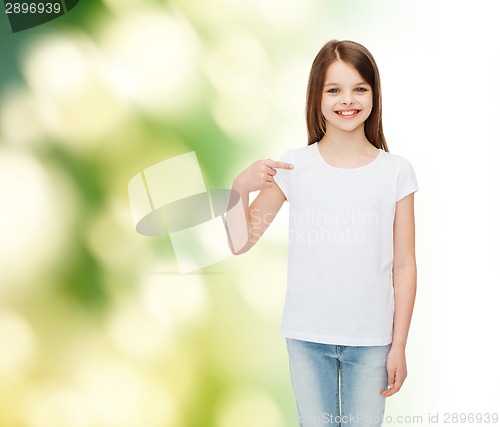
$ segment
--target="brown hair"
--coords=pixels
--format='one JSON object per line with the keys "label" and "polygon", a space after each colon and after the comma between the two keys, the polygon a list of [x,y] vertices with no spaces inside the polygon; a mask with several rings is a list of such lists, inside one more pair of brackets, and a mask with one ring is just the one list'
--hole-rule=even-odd
{"label": "brown hair", "polygon": [[348,40],[331,40],[324,45],[317,55],[313,62],[310,73],[307,91],[306,106],[306,117],[309,145],[321,140],[325,136],[326,128],[325,119],[321,110],[321,102],[326,72],[328,67],[337,60],[343,61],[354,67],[370,86],[373,92],[373,105],[371,113],[364,124],[364,129],[367,139],[377,148],[381,148],[385,151],[389,151],[383,132],[382,121],[381,89],[379,71],[373,56],[365,47],[358,43]]}

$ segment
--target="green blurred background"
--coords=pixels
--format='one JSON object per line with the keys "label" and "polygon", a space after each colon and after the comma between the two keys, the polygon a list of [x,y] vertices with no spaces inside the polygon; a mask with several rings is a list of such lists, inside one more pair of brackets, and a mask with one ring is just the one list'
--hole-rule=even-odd
{"label": "green blurred background", "polygon": [[[416,2],[216,0],[207,3],[194,0],[85,0],[61,19],[12,35],[5,14],[0,17],[0,208],[0,427],[210,427],[297,426],[285,341],[278,333],[286,282],[286,206],[258,244],[246,255],[229,258],[191,274],[179,274],[169,237],[145,237],[135,233],[128,202],[128,180],[148,166],[179,154],[195,150],[208,188],[230,188],[234,176],[258,158],[277,158],[286,148],[306,145],[304,106],[309,66],[320,47],[328,40],[348,38],[365,44],[377,59],[387,90],[386,126],[390,149],[398,141],[396,152],[410,153],[418,136],[409,117],[420,108],[418,96],[407,104],[407,114],[402,114],[396,75],[414,73],[426,77],[427,68],[416,63],[417,52],[438,50],[437,46],[420,38],[427,24],[432,25],[432,6]],[[436,367],[418,347],[419,339],[439,327],[431,314],[436,308],[430,296],[425,317],[417,308],[408,358],[414,372],[419,372],[421,381],[407,382],[407,394],[391,398],[386,413],[426,414],[446,399],[437,400],[424,379],[437,380]],[[425,185],[423,150],[408,157],[418,166],[419,183]]]}
{"label": "green blurred background", "polygon": [[135,232],[128,203],[127,182],[145,167],[179,154],[195,150],[208,188],[229,188],[237,173],[258,157],[277,157],[291,142],[300,144],[306,134],[302,124],[304,88],[311,56],[333,33],[328,29],[311,37],[311,19],[322,19],[325,5],[331,13],[342,10],[329,4],[303,2],[274,4],[263,1],[90,1],[83,1],[66,16],[24,32],[12,34],[4,13],[1,25],[1,135],[0,158],[1,217],[0,420],[1,427],[29,427],[282,426],[291,424],[295,405],[288,374],[286,350],[277,332],[286,282],[286,227],[275,225],[276,239],[269,238],[245,257],[233,257],[192,274],[179,275],[170,239],[144,237]]}

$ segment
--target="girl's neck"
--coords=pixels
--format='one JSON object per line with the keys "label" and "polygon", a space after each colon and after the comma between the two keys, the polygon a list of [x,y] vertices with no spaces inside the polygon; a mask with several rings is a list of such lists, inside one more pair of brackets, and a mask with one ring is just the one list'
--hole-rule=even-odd
{"label": "girl's neck", "polygon": [[359,153],[366,152],[366,149],[372,149],[373,145],[368,140],[365,135],[363,125],[352,131],[345,131],[327,126],[326,134],[320,142],[320,145],[327,146],[328,150],[342,152],[347,154],[350,153],[354,154]]}

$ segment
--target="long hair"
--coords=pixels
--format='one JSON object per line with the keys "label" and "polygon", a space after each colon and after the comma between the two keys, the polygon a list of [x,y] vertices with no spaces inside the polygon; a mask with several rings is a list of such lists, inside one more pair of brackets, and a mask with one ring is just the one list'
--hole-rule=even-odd
{"label": "long hair", "polygon": [[381,148],[385,151],[389,152],[383,131],[382,120],[381,86],[378,68],[372,55],[365,47],[358,43],[348,40],[331,40],[324,45],[315,58],[312,65],[309,77],[306,101],[306,117],[309,145],[321,140],[324,136],[326,131],[326,122],[321,110],[321,102],[327,68],[335,61],[340,60],[354,67],[370,86],[373,93],[373,104],[371,113],[364,124],[365,137],[377,148]]}

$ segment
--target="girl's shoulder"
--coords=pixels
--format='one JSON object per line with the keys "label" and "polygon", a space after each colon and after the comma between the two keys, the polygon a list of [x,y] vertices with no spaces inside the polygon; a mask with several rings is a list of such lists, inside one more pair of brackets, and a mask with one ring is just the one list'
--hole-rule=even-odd
{"label": "girl's shoulder", "polygon": [[412,163],[407,156],[398,153],[390,153],[383,150],[381,153],[383,157],[380,163],[384,171],[392,176],[396,176],[400,179],[404,179],[408,176],[415,176],[415,170]]}
{"label": "girl's shoulder", "polygon": [[[312,145],[290,147],[283,152],[282,153],[278,160],[281,161],[294,164],[295,168],[294,167],[295,172],[298,168],[313,167],[322,164],[320,155],[317,147],[317,143],[310,144]],[[376,163],[388,172],[399,172],[402,170],[414,169],[410,160],[404,155],[380,150],[380,162],[378,158]],[[375,170],[379,170],[379,168],[372,168]]]}
{"label": "girl's shoulder", "polygon": [[404,165],[411,163],[407,156],[397,153],[387,152],[382,150],[381,153],[385,159],[386,158],[389,161],[399,166]]}
{"label": "girl's shoulder", "polygon": [[282,155],[280,156],[279,161],[289,162],[292,163],[297,161],[301,163],[310,163],[314,159],[314,155],[316,148],[316,144],[310,144],[312,145],[294,147],[290,147],[284,151]]}

